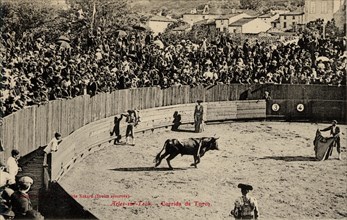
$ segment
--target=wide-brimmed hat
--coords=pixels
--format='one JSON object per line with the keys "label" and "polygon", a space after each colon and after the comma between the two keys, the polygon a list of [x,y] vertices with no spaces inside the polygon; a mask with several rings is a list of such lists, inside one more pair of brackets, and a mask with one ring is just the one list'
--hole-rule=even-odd
{"label": "wide-brimmed hat", "polygon": [[21,177],[18,181],[19,183],[28,184],[32,185],[33,183],[33,179],[32,178],[27,176],[25,176]]}
{"label": "wide-brimmed hat", "polygon": [[200,100],[200,99],[195,102],[200,103],[204,102],[202,101],[204,100]]}
{"label": "wide-brimmed hat", "polygon": [[253,190],[253,187],[251,185],[245,184],[240,183],[239,185],[238,183],[238,188],[239,188],[247,190]]}
{"label": "wide-brimmed hat", "polygon": [[338,123],[337,120],[334,120],[331,122],[337,124]]}

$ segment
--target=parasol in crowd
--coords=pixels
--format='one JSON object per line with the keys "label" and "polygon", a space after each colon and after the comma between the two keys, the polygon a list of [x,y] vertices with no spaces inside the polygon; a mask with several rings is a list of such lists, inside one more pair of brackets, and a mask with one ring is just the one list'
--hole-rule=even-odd
{"label": "parasol in crowd", "polygon": [[60,43],[60,49],[70,49],[71,47],[69,43],[64,41]]}
{"label": "parasol in crowd", "polygon": [[116,37],[121,38],[128,36],[126,35],[128,34],[124,31],[122,30],[118,30],[115,32],[116,36]]}
{"label": "parasol in crowd", "polygon": [[315,60],[319,61],[328,62],[330,61],[330,59],[324,56],[320,56],[322,57],[319,57]]}
{"label": "parasol in crowd", "polygon": [[150,30],[150,29],[147,25],[139,23],[140,24],[135,24],[133,27],[133,29],[141,30],[145,31],[146,30]]}
{"label": "parasol in crowd", "polygon": [[163,42],[159,40],[156,40],[152,43],[156,45],[161,49],[165,48],[164,47],[164,46]]}
{"label": "parasol in crowd", "polygon": [[63,35],[62,35],[57,39],[57,43],[60,43],[65,42],[70,43],[70,39],[67,37]]}

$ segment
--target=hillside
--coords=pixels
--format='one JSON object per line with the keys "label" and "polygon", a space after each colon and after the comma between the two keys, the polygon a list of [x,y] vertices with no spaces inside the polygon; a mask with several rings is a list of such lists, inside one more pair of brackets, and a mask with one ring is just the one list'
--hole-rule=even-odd
{"label": "hillside", "polygon": [[186,13],[191,11],[192,9],[202,7],[207,4],[211,5],[210,6],[211,10],[215,10],[221,13],[225,13],[229,9],[233,7],[239,7],[239,0],[215,0],[211,1],[205,0],[188,0],[190,1],[184,0],[134,0],[129,4],[133,10],[145,13],[154,13],[162,10],[167,13],[172,15]]}
{"label": "hillside", "polygon": [[[210,10],[214,13],[230,13],[232,8],[240,8],[240,0],[177,0],[132,0],[129,4],[132,10],[146,14],[148,13],[152,14],[162,11],[166,14],[169,14],[173,16],[179,16],[184,13],[190,12],[193,8],[200,8],[207,4],[210,6]],[[296,6],[304,4],[304,0],[262,0],[262,6],[260,11],[268,10],[270,7],[274,9],[295,9]]]}

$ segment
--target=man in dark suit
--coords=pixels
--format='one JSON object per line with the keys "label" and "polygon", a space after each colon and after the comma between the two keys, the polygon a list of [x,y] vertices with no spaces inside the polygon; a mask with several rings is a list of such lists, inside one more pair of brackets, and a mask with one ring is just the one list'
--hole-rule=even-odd
{"label": "man in dark suit", "polygon": [[200,100],[197,100],[197,104],[198,103],[195,107],[194,115],[195,131],[195,132],[199,133],[203,131],[203,121],[204,117],[203,115],[204,113],[203,106],[200,104],[204,101]]}
{"label": "man in dark suit", "polygon": [[116,137],[114,141],[114,145],[119,144],[121,139],[120,130],[120,122],[122,119],[124,114],[120,114],[122,115],[119,117],[115,117],[114,120],[114,127],[112,131],[113,132],[110,132],[111,137],[114,133]]}
{"label": "man in dark suit", "polygon": [[33,182],[32,178],[31,178],[27,176],[23,176],[25,177],[21,177],[18,181],[18,185],[19,189],[12,194],[10,198],[12,207],[12,211],[15,213],[16,219],[28,219],[43,220],[44,218],[41,214],[33,209],[31,201],[29,197],[28,192],[30,189]]}
{"label": "man in dark suit", "polygon": [[321,131],[330,131],[330,133],[333,137],[337,138],[335,140],[337,148],[338,156],[339,160],[342,160],[341,152],[340,147],[340,129],[337,125],[337,121],[335,120],[333,120],[332,123],[332,125],[324,129],[320,130]]}

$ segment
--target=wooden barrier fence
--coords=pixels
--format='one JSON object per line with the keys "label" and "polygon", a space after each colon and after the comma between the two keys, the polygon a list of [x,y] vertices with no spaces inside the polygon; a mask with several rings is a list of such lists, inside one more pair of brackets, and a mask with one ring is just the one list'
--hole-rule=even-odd
{"label": "wooden barrier fence", "polygon": [[[58,181],[77,163],[88,155],[109,145],[108,142],[115,138],[110,136],[110,132],[113,128],[114,117],[112,116],[89,124],[79,129],[64,139],[62,143],[59,146],[59,150],[57,153],[53,153],[52,162],[52,180]],[[254,101],[246,100],[244,101],[233,101],[215,102],[203,103],[204,109],[205,121],[221,121],[233,119],[266,119],[266,102],[263,100],[252,100]],[[163,107],[146,109],[141,111],[141,122],[135,129],[136,133],[155,129],[163,127],[168,127],[172,125],[174,111],[178,111],[182,118],[181,123],[194,123],[194,110],[195,104],[182,104]],[[126,125],[124,121],[121,124],[122,137],[124,136]]]}
{"label": "wooden barrier fence", "polygon": [[197,99],[201,99],[207,102],[230,101],[242,99],[252,99],[257,100],[262,98],[265,91],[269,91],[273,99],[289,100],[294,99],[300,99],[304,101],[315,100],[323,101],[327,100],[331,101],[335,100],[346,101],[346,87],[337,87],[322,85],[247,85],[234,84],[230,85],[217,85],[205,88],[201,86],[196,87],[182,86],[173,87],[162,90],[156,87],[142,88],[122,90],[115,91],[111,93],[102,93],[93,97],[87,96],[82,96],[67,100],[60,100],[52,101],[45,105],[28,107],[3,118],[0,128],[0,139],[5,151],[0,153],[0,160],[3,162],[9,156],[12,149],[19,149],[22,155],[26,155],[41,146],[45,146],[51,139],[56,131],[60,132],[64,138],[65,137],[80,128],[90,123],[124,112],[128,109],[138,108],[139,110],[173,105],[194,103]]}

